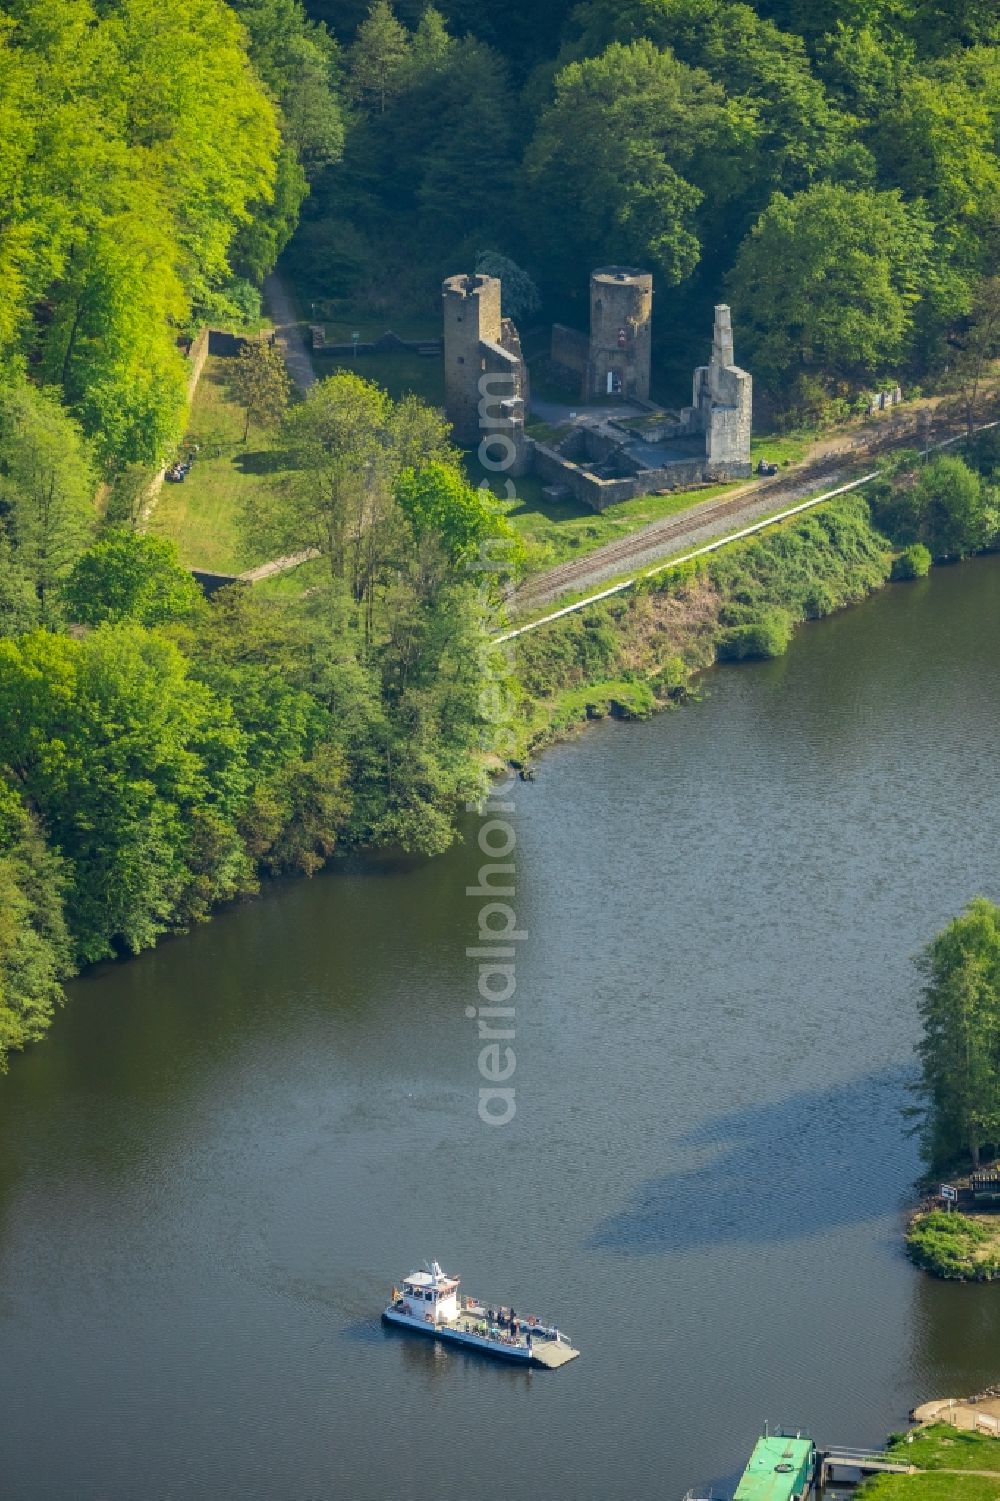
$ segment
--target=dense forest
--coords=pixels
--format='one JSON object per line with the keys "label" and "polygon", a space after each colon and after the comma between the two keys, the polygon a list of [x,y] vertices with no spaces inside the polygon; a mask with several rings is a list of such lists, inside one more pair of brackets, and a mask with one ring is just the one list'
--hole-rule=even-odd
{"label": "dense forest", "polygon": [[731,3],[727,0],[585,0],[585,4],[505,5],[375,3],[369,10],[333,2],[313,8],[333,28],[342,50],[342,94],[348,127],[342,159],[319,174],[288,260],[311,297],[354,298],[392,314],[407,305],[433,308],[439,280],[490,249],[514,260],[536,280],[548,311],[583,322],[587,277],[593,265],[623,260],[656,272],[659,355],[686,375],[720,293],[732,301],[742,357],[775,400],[811,411],[871,380],[931,381],[950,365],[1000,255],[997,221],[1000,181],[1000,22],[991,1],[947,4],[906,0]]}
{"label": "dense forest", "polygon": [[[272,417],[295,480],[267,514],[247,514],[246,527],[276,549],[314,548],[325,560],[321,580],[296,596],[227,590],[207,604],[167,543],[135,529],[145,484],[185,431],[189,340],[205,322],[254,326],[264,279],[277,265],[302,301],[372,318],[434,317],[442,275],[502,256],[510,312],[580,320],[591,266],[626,259],[655,272],[660,369],[687,368],[720,294],[733,301],[742,355],[775,409],[813,415],[844,409],[868,382],[900,378],[930,386],[977,379],[1000,324],[997,223],[1000,179],[1000,29],[993,0],[775,0],[752,5],[721,0],[453,0],[436,7],[408,0],[1,0],[0,12],[0,1055],[43,1034],[66,976],[83,964],[144,948],[278,871],[312,871],[345,844],[442,850],[466,801],[481,792],[496,747],[484,704],[507,671],[485,644],[495,596],[467,567],[484,543],[501,541],[515,570],[519,547],[503,514],[468,483],[441,416],[412,397],[398,402],[356,375],[333,376],[287,410],[279,379]],[[969,549],[972,521],[955,538],[931,512],[882,494],[888,534],[942,556]],[[951,487],[974,519],[996,507],[960,475]]]}

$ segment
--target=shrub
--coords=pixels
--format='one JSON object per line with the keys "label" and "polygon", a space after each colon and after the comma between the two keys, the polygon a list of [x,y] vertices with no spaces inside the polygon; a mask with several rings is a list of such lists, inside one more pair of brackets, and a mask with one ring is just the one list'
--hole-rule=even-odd
{"label": "shrub", "polygon": [[965,1280],[990,1274],[991,1263],[977,1264],[973,1255],[975,1248],[990,1239],[989,1234],[981,1225],[963,1215],[936,1210],[913,1219],[906,1236],[907,1251],[914,1263],[937,1276],[950,1280]]}
{"label": "shrub", "polygon": [[897,556],[893,562],[892,579],[900,581],[910,581],[927,576],[932,563],[932,554],[922,543],[913,543]]}
{"label": "shrub", "polygon": [[786,610],[775,607],[764,611],[754,620],[728,629],[719,642],[718,653],[719,660],[739,660],[772,658],[784,655],[792,636],[792,618]]}

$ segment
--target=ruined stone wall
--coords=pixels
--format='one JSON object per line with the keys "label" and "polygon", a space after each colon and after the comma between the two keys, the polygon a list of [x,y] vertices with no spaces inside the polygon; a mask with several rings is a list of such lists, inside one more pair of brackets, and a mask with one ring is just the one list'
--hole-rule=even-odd
{"label": "ruined stone wall", "polygon": [[750,451],[752,420],[752,377],[735,364],[730,309],[726,304],[716,306],[712,353],[709,365],[695,370],[693,386],[693,405],[683,415],[691,430],[704,432],[708,472],[711,478],[744,478],[751,474]]}
{"label": "ruined stone wall", "polygon": [[530,451],[525,432],[525,408],[523,396],[525,368],[519,354],[494,342],[484,342],[479,346],[480,366],[477,378],[477,424],[474,442],[479,445],[479,455],[485,466],[517,476],[527,472]]}
{"label": "ruined stone wall", "polygon": [[587,373],[590,349],[588,337],[578,330],[560,324],[553,324],[550,357],[553,364],[569,374],[577,376],[581,382],[581,389]]}
{"label": "ruined stone wall", "polygon": [[709,386],[711,397],[706,414],[706,456],[711,466],[739,467],[739,476],[750,473],[750,449],[752,418],[752,380],[748,373],[733,365],[723,369],[712,365],[709,369]]}
{"label": "ruined stone wall", "polygon": [[547,483],[565,486],[576,498],[599,513],[608,507],[660,489],[687,489],[707,478],[705,461],[701,457],[674,464],[662,469],[644,470],[631,476],[605,480],[582,468],[559,451],[537,443],[534,449],[534,472]]}

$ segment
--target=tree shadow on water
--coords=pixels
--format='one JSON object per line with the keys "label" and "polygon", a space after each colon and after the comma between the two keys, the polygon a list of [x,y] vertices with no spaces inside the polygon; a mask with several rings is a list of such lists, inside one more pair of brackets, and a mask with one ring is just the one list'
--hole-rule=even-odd
{"label": "tree shadow on water", "polygon": [[899,1066],[847,1083],[799,1093],[778,1102],[736,1110],[715,1117],[674,1140],[674,1148],[713,1152],[707,1164],[671,1171],[640,1186],[629,1205],[600,1223],[586,1243],[588,1249],[614,1250],[623,1254],[651,1254],[689,1250],[705,1245],[777,1243],[881,1218],[897,1210],[918,1169],[915,1146],[902,1113],[909,1101],[913,1070]]}

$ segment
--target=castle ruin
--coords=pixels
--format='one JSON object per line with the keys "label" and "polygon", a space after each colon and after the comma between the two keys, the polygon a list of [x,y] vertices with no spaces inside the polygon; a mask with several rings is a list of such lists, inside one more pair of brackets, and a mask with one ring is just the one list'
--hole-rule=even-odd
{"label": "castle ruin", "polygon": [[[485,275],[451,277],[443,284],[446,409],[458,444],[477,448],[486,466],[518,475],[531,472],[546,480],[551,495],[570,494],[597,511],[640,495],[750,477],[752,378],[735,361],[730,308],[716,305],[710,360],[694,372],[691,405],[673,413],[650,401],[652,277],[636,269],[612,266],[596,270],[591,277],[591,336],[561,325],[552,327],[552,362],[580,380],[581,403],[592,403],[598,410],[573,414],[573,429],[551,446],[525,436],[528,378],[517,329],[501,315],[501,281]],[[504,452],[504,463],[490,463],[490,450]]]}
{"label": "castle ruin", "polygon": [[715,306],[714,336],[710,363],[695,370],[692,407],[682,410],[681,417],[690,430],[704,433],[708,478],[725,471],[726,477],[740,478],[749,476],[752,415],[752,377],[735,363],[730,307],[723,303]]}
{"label": "castle ruin", "polygon": [[[495,466],[516,475],[525,473],[531,459],[525,432],[525,415],[528,398],[528,378],[518,333],[512,321],[501,316],[501,280],[481,274],[470,276],[453,276],[443,282],[444,344],[446,411],[456,442],[467,448],[484,446],[484,462],[491,468],[490,452]],[[496,463],[496,453],[504,451],[513,462]]]}
{"label": "castle ruin", "polygon": [[580,400],[587,402],[619,398],[625,401],[648,401],[650,396],[653,276],[633,268],[611,266],[595,270],[590,281],[590,339],[578,331],[559,324],[552,326],[552,363],[580,381]]}

